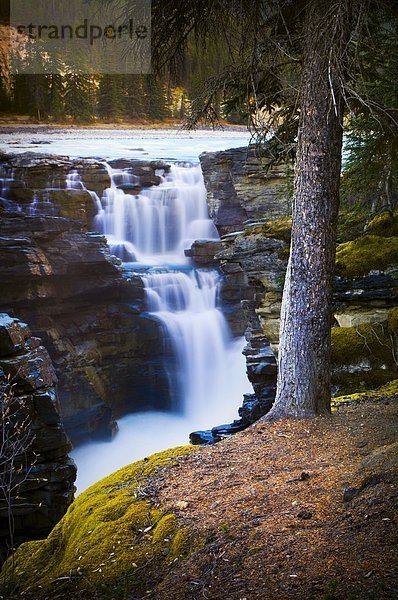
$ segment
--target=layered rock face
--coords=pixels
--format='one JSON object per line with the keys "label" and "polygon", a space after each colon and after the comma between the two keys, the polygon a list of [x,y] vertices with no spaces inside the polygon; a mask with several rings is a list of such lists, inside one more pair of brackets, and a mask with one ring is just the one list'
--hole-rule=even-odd
{"label": "layered rock face", "polygon": [[[66,189],[66,174],[77,168],[84,184],[101,193],[101,188],[109,186],[109,177],[105,167],[96,161],[72,161],[21,155],[9,158],[3,165],[3,173],[8,173],[9,179],[3,183],[3,211],[0,226],[0,276],[3,286],[0,302],[0,309],[28,321],[34,334],[42,337],[54,363],[59,380],[59,397],[62,414],[68,433],[75,443],[90,436],[112,435],[113,418],[141,408],[167,408],[168,380],[161,359],[159,323],[145,314],[143,285],[141,279],[123,274],[119,266],[120,261],[110,256],[104,236],[88,232],[95,209],[93,197],[84,189]],[[31,198],[51,198],[40,211],[48,214],[37,216],[27,203],[21,204],[21,191]],[[156,162],[151,166],[145,163],[140,167],[147,185],[150,178],[155,183]],[[76,198],[85,208],[76,211]]]}
{"label": "layered rock face", "polygon": [[287,183],[287,170],[285,165],[277,166],[271,166],[271,159],[265,152],[253,147],[247,147],[212,153],[203,153],[200,158],[204,178],[208,194],[209,213],[221,235],[239,231],[246,220],[257,220],[265,216],[269,218],[275,218],[289,214],[290,210],[290,202]]}
{"label": "layered rock face", "polygon": [[[342,257],[342,250],[347,245],[343,244],[338,248],[336,265],[337,273],[334,286],[334,325],[332,329],[332,343],[333,381],[335,393],[347,393],[375,388],[397,377],[397,355],[394,345],[394,334],[391,324],[391,314],[398,302],[398,290],[396,282],[398,261],[391,259],[391,263],[372,270],[364,264],[363,271],[368,274],[359,273],[350,277],[345,276],[345,265],[353,262],[352,254]],[[278,349],[281,300],[289,246],[287,239],[288,232],[281,227],[281,219],[264,224],[259,223],[254,227],[245,227],[245,232],[225,241],[225,249],[218,255],[222,268],[241,267],[249,283],[255,291],[253,295],[253,307],[261,325],[261,330],[276,353]],[[377,244],[382,248],[385,242],[381,236]],[[291,224],[286,219],[286,229]],[[250,345],[250,331],[247,337]]]}
{"label": "layered rock face", "polygon": [[[277,219],[278,230],[283,232],[282,238],[288,236],[290,204],[286,166],[270,167],[270,161],[265,152],[260,157],[254,148],[239,148],[221,152],[201,154],[200,159],[208,194],[209,211],[221,237],[222,247],[214,256],[212,265],[220,267],[224,275],[224,281],[220,294],[223,312],[234,335],[245,336],[247,342],[244,352],[246,359],[247,375],[255,393],[245,395],[239,413],[239,418],[230,424],[215,426],[212,430],[193,432],[190,437],[193,444],[213,443],[247,427],[269,411],[275,398],[277,369],[274,340],[279,329],[279,316],[284,274],[287,264],[286,243],[272,234],[264,236],[264,230],[269,217]],[[211,256],[215,249],[211,244],[204,242],[200,244],[194,244],[189,254],[198,265],[205,255],[207,264],[211,264]],[[267,307],[261,306],[266,298]],[[266,320],[268,328],[263,327]]]}
{"label": "layered rock face", "polygon": [[40,338],[34,337],[26,324],[4,313],[0,313],[0,397],[1,419],[0,502],[0,557],[5,554],[9,547],[22,541],[46,535],[65,513],[73,499],[76,467],[68,455],[71,445],[60,418],[56,387],[57,378],[47,350],[42,346]]}

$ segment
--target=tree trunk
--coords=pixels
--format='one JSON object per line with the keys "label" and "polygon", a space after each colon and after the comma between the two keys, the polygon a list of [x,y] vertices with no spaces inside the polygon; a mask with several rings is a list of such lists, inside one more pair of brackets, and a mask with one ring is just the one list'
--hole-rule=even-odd
{"label": "tree trunk", "polygon": [[330,412],[330,389],[331,367],[330,356],[332,289],[335,255],[343,127],[343,106],[341,86],[344,76],[344,52],[347,42],[348,14],[344,0],[334,3],[329,0],[312,0],[307,3],[304,30],[305,35],[301,95],[301,112],[295,170],[295,186],[291,251],[283,295],[281,321],[278,382],[276,399],[268,418],[295,417],[308,417]]}

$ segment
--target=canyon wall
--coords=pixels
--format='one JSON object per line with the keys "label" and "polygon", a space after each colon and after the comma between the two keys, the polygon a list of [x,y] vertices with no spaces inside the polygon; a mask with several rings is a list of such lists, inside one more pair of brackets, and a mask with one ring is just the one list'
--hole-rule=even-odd
{"label": "canyon wall", "polygon": [[[143,284],[140,278],[123,274],[118,259],[110,255],[105,237],[90,231],[96,210],[92,195],[85,189],[66,189],[67,174],[77,169],[85,186],[99,193],[111,184],[108,173],[103,163],[92,160],[71,160],[67,158],[28,154],[2,156],[0,244],[0,278],[3,285],[0,297],[0,310],[29,322],[33,334],[41,337],[52,358],[58,377],[59,400],[66,429],[74,443],[95,436],[111,436],[115,427],[114,418],[141,408],[168,409],[168,380],[161,358],[159,323],[145,313]],[[159,180],[155,173],[160,164],[142,161],[130,161],[130,168],[137,173],[137,187],[157,184]]]}
{"label": "canyon wall", "polygon": [[[231,315],[232,327],[239,331],[245,323],[249,323],[246,333],[249,379],[254,383],[252,359],[253,353],[252,344],[259,344],[252,331],[263,336],[263,352],[268,342],[276,354],[278,349],[281,301],[289,251],[291,222],[289,194],[290,184],[287,168],[265,169],[267,157],[257,157],[255,149],[240,148],[216,153],[204,153],[200,157],[208,193],[208,203],[221,237],[224,248],[215,255],[225,275],[226,281],[222,295]],[[333,383],[335,392],[343,393],[377,387],[397,377],[397,354],[394,311],[398,303],[398,215],[380,215],[369,223],[362,237],[339,246],[337,250],[334,296],[334,326],[332,332]],[[269,380],[265,379],[262,388],[270,393]],[[257,381],[256,398],[264,402],[264,394],[259,393]],[[261,372],[261,359],[255,368]]]}
{"label": "canyon wall", "polygon": [[0,428],[1,438],[0,483],[0,559],[5,556],[10,548],[28,539],[45,536],[64,514],[73,499],[76,474],[75,463],[67,456],[72,447],[61,421],[56,390],[56,374],[47,351],[42,345],[41,340],[33,335],[26,324],[4,313],[0,313],[0,401],[1,419]]}

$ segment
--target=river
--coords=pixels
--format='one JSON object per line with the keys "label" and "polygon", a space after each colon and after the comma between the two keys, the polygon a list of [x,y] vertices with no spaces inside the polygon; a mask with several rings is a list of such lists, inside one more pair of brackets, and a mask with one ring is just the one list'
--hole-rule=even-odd
{"label": "river", "polygon": [[[244,338],[233,338],[218,303],[221,275],[217,270],[193,267],[183,252],[197,239],[218,239],[218,234],[207,213],[206,192],[199,163],[199,154],[204,151],[215,151],[248,144],[249,136],[242,132],[206,132],[107,130],[20,130],[13,134],[3,134],[0,149],[19,153],[29,151],[99,159],[103,161],[111,177],[111,186],[99,197],[91,191],[97,210],[92,229],[106,235],[113,254],[120,257],[126,270],[139,274],[144,282],[148,315],[161,322],[165,338],[158,343],[169,344],[167,369],[171,393],[171,412],[135,412],[118,421],[119,431],[112,442],[92,442],[75,448],[72,455],[78,466],[78,492],[116,469],[152,453],[175,445],[187,443],[190,431],[207,428],[236,419],[243,395],[251,388],[246,376],[245,358],[242,354]],[[134,176],[126,170],[111,168],[105,161],[120,157],[146,160],[160,159],[172,165],[170,171],[159,169],[160,185],[142,190],[139,195],[128,192],[128,185],[134,185]],[[71,172],[67,177],[67,188],[78,189],[83,186],[78,172]],[[121,183],[127,186],[127,191],[118,187]]]}

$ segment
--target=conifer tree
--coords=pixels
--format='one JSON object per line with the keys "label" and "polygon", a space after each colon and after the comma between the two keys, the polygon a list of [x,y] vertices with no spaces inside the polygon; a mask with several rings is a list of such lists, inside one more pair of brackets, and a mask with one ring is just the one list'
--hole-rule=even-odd
{"label": "conifer tree", "polygon": [[65,87],[64,97],[65,101],[65,114],[80,122],[91,122],[94,117],[95,102],[94,93],[94,83],[92,75],[69,73],[64,77]]}
{"label": "conifer tree", "polygon": [[98,93],[98,113],[101,118],[112,121],[116,121],[120,119],[124,116],[126,100],[126,78],[124,75],[108,74],[101,75]]}
{"label": "conifer tree", "polygon": [[193,32],[205,40],[227,35],[232,45],[237,34],[236,52],[223,76],[209,82],[193,112],[192,124],[204,116],[214,121],[218,116],[214,101],[221,90],[230,89],[252,106],[263,137],[274,135],[275,148],[288,137],[291,144],[297,133],[291,250],[282,303],[277,396],[269,418],[312,416],[330,412],[330,352],[332,295],[339,195],[344,108],[353,92],[361,99],[351,84],[358,66],[355,50],[355,40],[368,38],[375,18],[383,11],[383,23],[398,19],[398,4],[392,0],[268,0],[232,0],[226,2],[174,0],[166,6],[159,0],[152,2],[153,14],[154,61],[161,67],[174,60]]}

